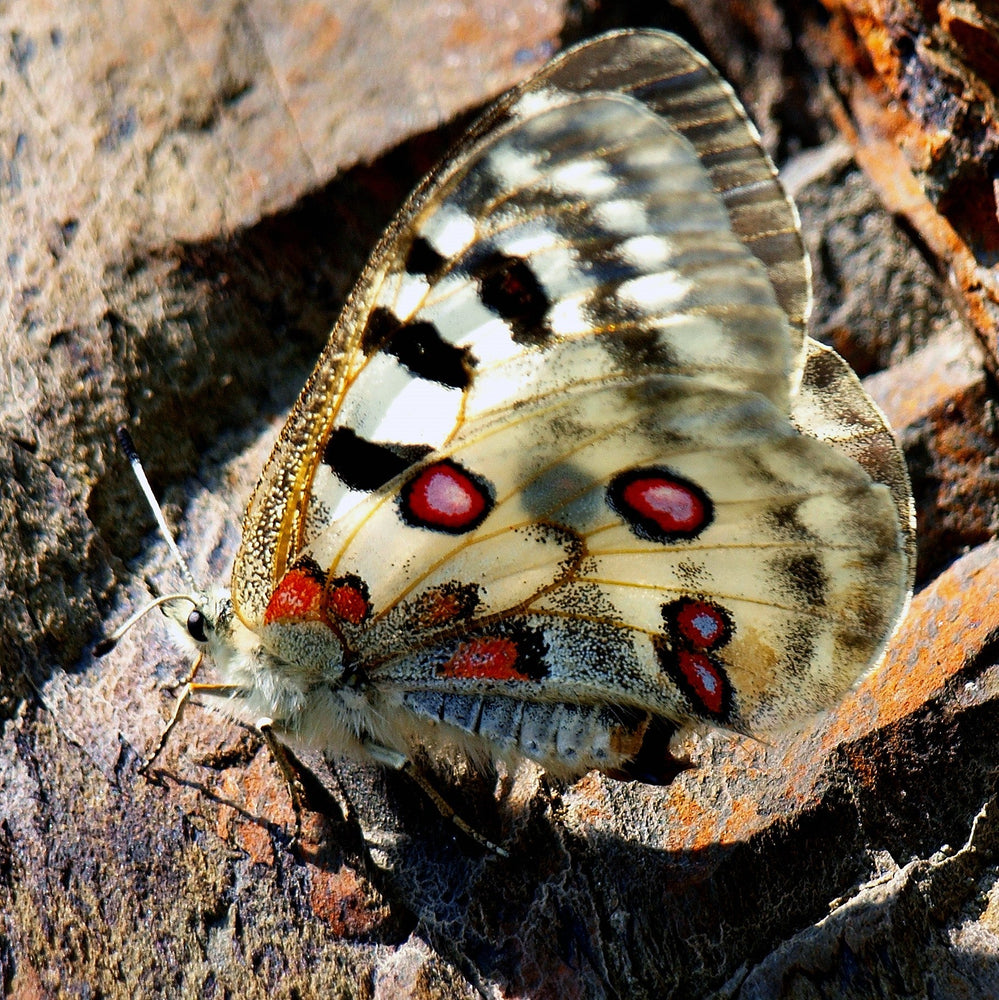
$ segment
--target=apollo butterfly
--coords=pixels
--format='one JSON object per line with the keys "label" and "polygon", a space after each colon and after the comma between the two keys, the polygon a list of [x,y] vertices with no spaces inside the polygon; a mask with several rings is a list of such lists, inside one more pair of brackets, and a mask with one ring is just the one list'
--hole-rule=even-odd
{"label": "apollo butterfly", "polygon": [[402,765],[419,752],[457,746],[474,759],[529,759],[567,778],[595,769],[616,777],[667,782],[678,772],[668,742],[678,729],[708,724],[753,734],[770,734],[829,707],[877,662],[906,604],[914,566],[912,504],[904,460],[884,419],[842,358],[805,336],[811,281],[796,214],[734,93],[680,38],[654,30],[625,30],[572,47],[497,102],[412,195],[374,252],[278,440],[249,504],[229,590],[168,596],[167,607],[214,663],[223,682],[202,691],[241,721],[268,719],[280,740]]}

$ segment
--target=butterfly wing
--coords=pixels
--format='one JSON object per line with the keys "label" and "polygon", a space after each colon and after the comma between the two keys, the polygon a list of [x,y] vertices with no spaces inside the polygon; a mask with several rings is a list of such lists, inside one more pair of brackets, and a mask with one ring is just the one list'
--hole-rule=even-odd
{"label": "butterfly wing", "polygon": [[[909,574],[905,479],[882,417],[839,363],[851,420],[826,398],[819,365],[804,367],[808,272],[794,214],[732,93],[684,43],[660,32],[614,34],[571,52],[499,103],[451,162],[423,184],[379,246],[275,448],[248,511],[233,580],[235,611],[273,649],[309,630],[357,674],[419,715],[448,698],[504,697],[522,713],[529,704],[631,708],[683,722],[709,721],[747,731],[766,732],[825,707],[856,681],[883,648],[903,604]],[[874,481],[866,470],[887,474],[897,493]]]}
{"label": "butterfly wing", "polygon": [[310,547],[310,556],[334,578],[364,581],[373,614],[355,628],[339,623],[366,676],[382,690],[501,693],[519,699],[643,706],[676,720],[707,721],[748,732],[768,732],[821,710],[851,686],[880,650],[895,620],[905,569],[890,492],[834,448],[798,432],[771,403],[758,395],[700,386],[695,379],[653,374],[571,385],[558,396],[523,401],[509,422],[469,428],[455,444],[416,466],[394,487],[358,506]]}
{"label": "butterfly wing", "polygon": [[884,415],[867,393],[856,374],[834,350],[809,338],[806,342],[807,356],[800,390],[792,398],[792,422],[804,433],[828,443],[859,463],[876,483],[884,483],[891,492],[901,532],[907,570],[906,583],[901,599],[905,604],[914,582],[917,556],[915,510],[905,458]]}
{"label": "butterfly wing", "polygon": [[[536,75],[507,94],[472,128],[471,137],[482,133],[508,117],[526,113],[547,95],[559,95],[611,92],[629,96],[661,116],[693,146],[701,164],[728,213],[733,232],[766,267],[778,301],[790,323],[793,353],[800,363],[811,301],[810,263],[802,241],[797,210],[779,182],[775,168],[761,147],[759,135],[731,88],[704,57],[676,36],[658,30],[624,30],[611,32],[562,52]],[[792,385],[796,385],[800,372],[792,372]]]}
{"label": "butterfly wing", "polygon": [[[663,307],[642,297],[656,283],[667,296],[678,283],[662,259],[664,240],[687,237],[689,258],[702,238],[706,264],[699,267],[702,303],[692,301],[673,357],[663,347],[663,331],[650,338],[649,364],[696,364],[695,349],[710,357],[716,343],[695,336],[694,313],[708,309],[722,328],[740,315],[742,357],[718,357],[715,370],[728,379],[743,365],[754,365],[757,377],[746,385],[774,395],[782,407],[801,374],[801,334],[772,339],[768,331],[774,316],[761,316],[761,335],[750,338],[750,314],[773,309],[772,287],[782,289],[784,312],[800,317],[807,300],[807,275],[794,213],[731,90],[683,41],[661,32],[628,32],[606,36],[569,52],[497,104],[449,161],[417,189],[375,251],[275,446],[248,508],[231,584],[236,612],[251,629],[260,626],[273,589],[321,526],[446,439],[463,418],[469,389],[487,389],[484,378],[468,379],[466,369],[503,359],[507,376],[489,382],[493,395],[532,378],[541,363],[537,333],[587,335],[601,305],[609,323],[644,311],[649,328]],[[749,298],[740,303],[725,296],[724,248],[738,224],[767,269],[762,307],[756,289],[733,281]],[[354,453],[365,474],[331,484],[324,470],[323,455]],[[553,278],[531,301],[531,288],[517,289],[517,261],[528,257]],[[352,413],[380,423],[379,437],[350,436]],[[492,333],[506,321],[514,348],[496,359]],[[609,60],[617,74],[594,82],[604,90],[589,87],[595,69]],[[653,105],[627,94],[629,89],[652,90]],[[438,310],[430,319],[414,315],[421,306]],[[614,292],[622,286],[632,297],[615,303]],[[461,327],[438,331],[435,318]],[[557,325],[538,323],[532,307]],[[723,189],[722,203],[711,195],[716,183]],[[430,366],[434,377],[412,379]]]}

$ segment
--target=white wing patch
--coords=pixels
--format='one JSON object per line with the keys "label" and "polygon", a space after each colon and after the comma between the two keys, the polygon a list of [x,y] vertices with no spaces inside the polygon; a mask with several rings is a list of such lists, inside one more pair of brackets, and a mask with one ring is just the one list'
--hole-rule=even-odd
{"label": "white wing patch", "polygon": [[[462,391],[457,388],[422,379],[414,379],[403,364],[390,355],[380,354],[373,356],[357,377],[350,392],[345,398],[338,422],[372,441],[402,441],[411,444],[438,447],[446,441],[457,422],[462,402]],[[371,398],[380,398],[384,400],[379,408],[366,405]]]}

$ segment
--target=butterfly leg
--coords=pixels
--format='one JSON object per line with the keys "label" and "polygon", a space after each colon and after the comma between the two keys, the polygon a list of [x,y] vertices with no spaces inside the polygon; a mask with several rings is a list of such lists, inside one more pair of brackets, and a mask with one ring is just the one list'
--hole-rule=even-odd
{"label": "butterfly leg", "polygon": [[[274,734],[272,719],[263,718],[258,720],[255,727],[265,742],[283,777],[287,786],[295,817],[295,826],[291,845],[299,843],[301,836],[303,804],[305,797],[304,789],[286,750]],[[231,685],[208,683],[197,683],[193,680],[204,657],[199,657],[183,681],[185,688],[176,705],[170,720],[163,729],[153,749],[139,768],[139,773],[146,774],[165,745],[170,733],[180,720],[182,713],[192,694],[201,691],[217,695],[225,695],[233,690]]]}
{"label": "butterfly leg", "polygon": [[[285,781],[295,816],[295,825],[291,843],[293,847],[300,842],[305,795],[304,788],[288,753],[274,733],[274,724],[271,718],[260,718],[255,727],[265,742]],[[191,695],[200,691],[220,695],[232,693],[232,685],[209,683],[198,683],[193,680],[203,660],[200,656],[182,682],[186,687],[178,700],[171,718],[162,731],[153,749],[139,768],[139,773],[146,774],[165,745],[170,733],[180,720],[184,708],[190,699]]]}
{"label": "butterfly leg", "polygon": [[306,795],[304,787],[289,753],[274,733],[274,721],[267,717],[257,720],[255,727],[263,738],[286,783],[295,818],[294,831],[291,842],[292,848],[299,844],[302,830],[302,817]]}
{"label": "butterfly leg", "polygon": [[[188,701],[195,686],[194,680],[204,660],[204,655],[198,655],[187,674],[180,682],[184,689],[177,701],[171,717],[166,726],[162,728],[156,743],[152,749],[146,756],[138,770],[139,774],[148,775],[150,768],[163,749],[170,734],[180,720],[185,706]],[[214,685],[204,685],[210,688]]]}
{"label": "butterfly leg", "polygon": [[[230,696],[244,690],[237,686],[227,684],[209,683],[200,683],[185,679],[185,689],[178,701],[170,720],[162,731],[153,749],[139,768],[139,774],[148,775],[149,769],[163,748],[169,735],[180,720],[183,710],[193,694],[200,692],[206,692],[218,697]],[[202,661],[200,656],[186,678],[193,677]]]}
{"label": "butterfly leg", "polygon": [[366,742],[364,746],[369,755],[379,763],[405,774],[417,785],[436,807],[443,818],[451,823],[467,836],[484,848],[502,857],[509,857],[509,853],[504,849],[487,838],[464,820],[444,798],[411,759],[402,754],[372,742]]}

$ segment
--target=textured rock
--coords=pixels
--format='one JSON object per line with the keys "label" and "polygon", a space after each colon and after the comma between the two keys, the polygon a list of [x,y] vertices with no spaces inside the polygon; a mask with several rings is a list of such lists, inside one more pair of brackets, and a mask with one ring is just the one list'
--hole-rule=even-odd
{"label": "textured rock", "polygon": [[922,7],[826,3],[829,19],[793,4],[684,4],[690,23],[752,104],[769,147],[786,163],[817,269],[817,330],[851,358],[902,436],[920,509],[920,589],[882,670],[811,729],[772,746],[715,734],[689,740],[695,767],[666,790],[587,777],[565,788],[529,772],[498,780],[444,773],[446,796],[512,856],[492,857],[467,842],[399,775],[312,759],[302,847],[289,849],[294,818],[281,775],[257,739],[193,704],[158,762],[159,785],[136,773],[174,702],[168,684],[190,665],[151,618],[99,662],[87,653],[105,621],[120,621],[153,587],[172,590],[177,576],[110,438],[114,424],[128,420],[199,580],[225,580],[238,539],[241,510],[285,411],[302,384],[365,254],[409,187],[447,144],[436,123],[478,104],[544,60],[562,28],[559,9],[542,3],[445,5],[295,4],[44,5],[23,0],[0,11],[8,47],[0,84],[3,208],[0,225],[7,266],[0,343],[0,718],[0,984],[13,997],[99,996],[590,997],[863,997],[982,996],[997,992],[996,774],[997,490],[993,388],[974,337],[995,352],[988,184],[996,30],[984,5],[944,3],[927,23]]}
{"label": "textured rock", "polygon": [[991,166],[999,146],[995,98],[995,56],[999,24],[992,4],[958,2],[927,6],[904,0],[877,6],[847,0],[826,3],[831,15],[824,30],[825,58],[814,45],[811,54],[831,69],[830,55],[837,65],[838,79],[845,101],[841,124],[853,137],[859,162],[867,171],[887,207],[905,217],[931,254],[951,277],[991,355],[993,371],[998,357],[999,294],[993,270],[999,258],[999,221]]}

